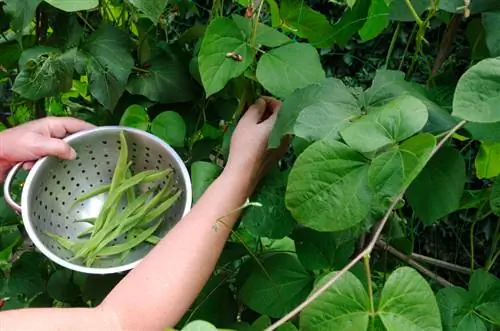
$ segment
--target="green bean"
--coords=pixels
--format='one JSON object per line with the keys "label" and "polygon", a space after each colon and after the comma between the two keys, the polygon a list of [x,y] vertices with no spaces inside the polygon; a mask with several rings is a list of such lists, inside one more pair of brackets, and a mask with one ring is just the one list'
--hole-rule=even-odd
{"label": "green bean", "polygon": [[[124,181],[126,172],[128,168],[128,147],[126,139],[123,131],[120,131],[119,138],[121,147],[117,163],[113,174],[112,179],[110,186],[109,195],[114,194],[119,185]],[[93,230],[92,237],[93,237],[97,231],[101,229],[111,206],[110,199],[108,198],[105,203],[100,214],[95,223],[94,232]]]}
{"label": "green bean", "polygon": [[[137,214],[127,219],[123,222],[108,236],[95,248],[91,254],[91,260],[95,259],[97,254],[110,242],[115,238],[116,238],[131,230],[131,229],[140,224],[148,225],[148,224],[165,212],[175,203],[180,195],[181,191],[179,191],[168,199],[152,210],[145,215],[144,216],[144,211],[148,210],[152,206],[156,205],[156,201],[162,198],[163,193],[160,193],[156,196],[137,212]],[[169,188],[167,185],[163,188],[168,192]]]}
{"label": "green bean", "polygon": [[139,245],[152,235],[158,228],[161,223],[161,220],[156,222],[156,224],[147,229],[143,231],[136,237],[124,243],[106,247],[101,250],[98,255],[99,257],[119,254],[125,251],[130,250],[135,247]]}
{"label": "green bean", "polygon": [[153,235],[152,235],[145,240],[146,242],[154,245],[158,244],[161,240],[162,239],[157,236]]}
{"label": "green bean", "polygon": [[44,234],[49,237],[53,239],[61,246],[66,249],[70,251],[72,251],[73,242],[63,237],[49,232],[43,231]]}
{"label": "green bean", "polygon": [[[134,186],[126,191],[127,197],[127,201],[130,205],[136,198],[136,191],[135,193]],[[126,174],[126,179],[130,178],[132,177],[132,173],[130,169],[131,168],[128,168]]]}
{"label": "green bean", "polygon": [[78,234],[77,238],[81,238],[83,237],[91,234],[93,230],[93,227],[90,227],[86,229],[82,231],[82,232]]}
{"label": "green bean", "polygon": [[96,219],[97,218],[93,217],[91,218],[87,218],[74,220],[74,223],[87,223],[94,224]]}
{"label": "green bean", "polygon": [[102,194],[110,190],[111,185],[109,184],[105,184],[94,189],[89,192],[83,194],[76,199],[72,204],[69,209],[71,210],[72,209],[79,203],[98,195]]}

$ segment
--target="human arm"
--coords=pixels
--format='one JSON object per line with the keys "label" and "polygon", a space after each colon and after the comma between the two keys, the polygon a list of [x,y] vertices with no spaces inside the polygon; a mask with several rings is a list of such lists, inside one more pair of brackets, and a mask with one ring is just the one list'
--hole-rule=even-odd
{"label": "human arm", "polygon": [[[231,213],[244,204],[253,191],[258,181],[265,172],[267,165],[278,159],[280,153],[269,155],[267,148],[267,140],[274,124],[279,103],[271,99],[261,100],[249,109],[239,123],[233,135],[228,163],[221,175],[212,184],[192,209],[142,261],[137,267],[133,270],[118,284],[97,308],[38,308],[4,312],[0,314],[0,330],[21,330],[68,330],[163,330],[176,324],[192,304],[210,276],[214,268],[232,228],[239,216],[239,212]],[[262,121],[263,112],[269,106],[275,110],[269,119]],[[222,217],[224,225],[217,223]]]}

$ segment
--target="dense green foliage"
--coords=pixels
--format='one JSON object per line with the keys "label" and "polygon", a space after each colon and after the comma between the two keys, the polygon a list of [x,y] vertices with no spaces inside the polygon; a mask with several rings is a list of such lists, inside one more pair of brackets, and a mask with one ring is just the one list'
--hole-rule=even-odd
{"label": "dense green foliage", "polygon": [[[459,330],[498,330],[500,323],[500,180],[500,9],[497,0],[267,0],[263,1],[141,0],[0,0],[0,104],[2,129],[44,116],[75,116],[99,125],[120,124],[150,131],[176,148],[191,171],[194,201],[220,172],[228,153],[229,140],[235,124],[248,105],[261,95],[271,95],[284,101],[268,146],[275,149],[284,137],[293,136],[290,152],[264,179],[250,200],[262,204],[246,207],[209,282],[177,328],[184,330],[264,330],[310,297],[312,302],[281,326],[278,330]],[[59,268],[33,249],[23,230],[21,221],[2,200],[0,207],[0,304],[5,309],[51,306],[95,306],[123,275],[101,277],[84,275]],[[16,189],[19,197],[23,177],[19,177]],[[317,289],[325,292],[312,299]]]}

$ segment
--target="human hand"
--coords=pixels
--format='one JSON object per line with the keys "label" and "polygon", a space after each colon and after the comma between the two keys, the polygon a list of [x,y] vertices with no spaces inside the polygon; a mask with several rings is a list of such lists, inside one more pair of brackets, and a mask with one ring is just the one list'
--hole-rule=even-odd
{"label": "human hand", "polygon": [[274,126],[281,103],[281,102],[273,98],[267,97],[263,97],[250,107],[242,117],[238,123],[232,135],[228,160],[225,171],[233,174],[243,180],[247,179],[251,187],[250,190],[254,189],[258,182],[267,172],[286,152],[289,146],[290,138],[286,137],[278,149],[274,150],[268,150],[268,140]]}
{"label": "human hand", "polygon": [[30,169],[33,165],[35,161],[44,156],[55,156],[64,159],[75,159],[76,153],[72,147],[61,139],[72,133],[95,127],[93,125],[75,118],[67,117],[47,117],[42,119],[32,121],[6,130],[0,133],[0,182],[3,181],[8,171],[18,162],[25,162],[23,166],[26,169]]}

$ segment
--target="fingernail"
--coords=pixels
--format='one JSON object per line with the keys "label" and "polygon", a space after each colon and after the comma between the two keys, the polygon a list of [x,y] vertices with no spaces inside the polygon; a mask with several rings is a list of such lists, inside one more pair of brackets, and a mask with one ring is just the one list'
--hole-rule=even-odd
{"label": "fingernail", "polygon": [[70,153],[69,155],[70,159],[75,159],[76,157],[76,151],[72,148],[70,148]]}

